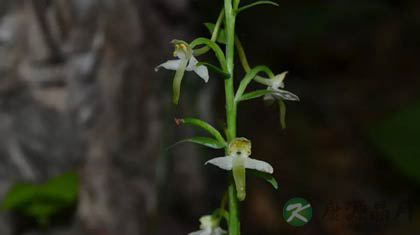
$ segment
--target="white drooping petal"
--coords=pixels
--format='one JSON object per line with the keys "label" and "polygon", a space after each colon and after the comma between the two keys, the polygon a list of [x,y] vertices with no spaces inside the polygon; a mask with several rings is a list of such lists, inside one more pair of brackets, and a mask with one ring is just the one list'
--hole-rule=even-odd
{"label": "white drooping petal", "polygon": [[214,158],[206,162],[205,165],[210,164],[212,164],[222,169],[227,170],[232,170],[233,164],[233,157],[229,156],[224,156],[226,157],[220,157]]}
{"label": "white drooping petal", "polygon": [[178,69],[180,65],[183,60],[181,59],[177,60],[169,60],[155,67],[155,71],[157,71],[162,67],[168,70],[176,70]]}
{"label": "white drooping petal", "polygon": [[273,167],[269,164],[266,162],[250,158],[246,158],[245,161],[245,168],[258,170],[259,171],[272,174],[273,172]]}
{"label": "white drooping petal", "polygon": [[193,56],[192,55],[189,61],[189,65],[188,65],[186,70],[189,71],[193,71],[199,76],[207,83],[209,79],[209,75],[207,67],[203,65],[197,66],[198,62],[198,60]]}
{"label": "white drooping petal", "polygon": [[195,68],[198,62],[198,60],[193,56],[191,56],[190,60],[189,58],[189,63],[186,69],[188,71],[194,71]]}
{"label": "white drooping petal", "polygon": [[203,65],[199,65],[201,66],[195,67],[194,72],[198,75],[207,83],[209,79],[209,73],[207,67]]}
{"label": "white drooping petal", "polygon": [[222,235],[228,232],[224,230],[219,227],[218,227],[214,229],[212,235]]}
{"label": "white drooping petal", "polygon": [[187,235],[211,235],[211,228],[210,230],[208,229],[203,229],[205,230],[200,230],[193,232],[192,232]]}
{"label": "white drooping petal", "polygon": [[298,101],[300,100],[298,96],[288,91],[280,89],[274,89],[272,95],[275,97],[279,97],[285,100],[294,101]]}

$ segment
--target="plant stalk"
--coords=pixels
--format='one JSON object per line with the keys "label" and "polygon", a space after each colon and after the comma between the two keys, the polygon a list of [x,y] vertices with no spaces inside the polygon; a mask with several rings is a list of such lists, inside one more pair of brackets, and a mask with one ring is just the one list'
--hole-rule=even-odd
{"label": "plant stalk", "polygon": [[[234,53],[235,46],[234,42],[235,36],[235,29],[236,11],[239,4],[239,0],[234,0],[234,5],[232,5],[232,0],[224,0],[225,16],[226,49],[226,65],[227,71],[231,76],[225,80],[226,111],[227,121],[227,129],[226,131],[228,143],[230,143],[236,136],[236,124],[237,104],[234,99],[234,84],[233,80],[234,76]],[[240,235],[239,213],[238,202],[235,185],[233,178],[231,176],[228,188],[229,206],[229,220],[228,225],[229,235]]]}

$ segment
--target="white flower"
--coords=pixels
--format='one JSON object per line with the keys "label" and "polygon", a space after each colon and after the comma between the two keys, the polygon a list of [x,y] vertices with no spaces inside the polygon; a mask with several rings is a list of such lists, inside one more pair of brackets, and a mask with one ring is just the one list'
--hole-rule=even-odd
{"label": "white flower", "polygon": [[219,221],[211,216],[212,215],[205,215],[207,216],[202,216],[199,221],[200,221],[201,225],[200,226],[200,230],[193,232],[192,232],[187,235],[221,235],[226,233],[226,231],[219,227]]}
{"label": "white flower", "polygon": [[300,100],[298,96],[290,92],[283,89],[284,87],[284,81],[286,75],[287,75],[287,71],[277,75],[270,79],[265,79],[269,85],[268,86],[267,90],[272,91],[272,93],[264,95],[264,100],[273,100],[281,98],[282,99],[292,101],[298,101]]}
{"label": "white flower", "polygon": [[231,142],[228,147],[228,156],[220,157],[215,158],[208,161],[204,164],[210,163],[222,169],[227,170],[232,170],[233,172],[236,187],[237,191],[237,196],[239,200],[244,200],[246,195],[245,188],[245,169],[252,169],[271,174],[273,173],[273,167],[269,163],[262,161],[250,158],[251,152],[251,143],[248,139],[244,138],[237,138]]}
{"label": "white flower", "polygon": [[197,66],[198,62],[197,59],[193,55],[193,51],[189,44],[183,41],[179,40],[173,40],[172,42],[175,46],[174,56],[178,58],[177,60],[169,60],[155,67],[155,71],[157,71],[162,67],[168,70],[175,70],[176,72],[174,77],[174,81],[173,85],[174,95],[173,100],[176,105],[179,99],[180,89],[182,79],[185,71],[193,71],[207,83],[209,79],[209,75],[208,70],[206,66],[202,65]]}

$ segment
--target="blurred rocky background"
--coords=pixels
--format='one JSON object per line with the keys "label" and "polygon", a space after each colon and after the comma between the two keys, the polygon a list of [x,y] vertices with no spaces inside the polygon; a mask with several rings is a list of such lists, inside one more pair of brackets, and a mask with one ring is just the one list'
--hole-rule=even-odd
{"label": "blurred rocky background", "polygon": [[[173,118],[189,116],[199,117],[222,129],[224,120],[224,96],[221,81],[213,78],[205,85],[191,73],[185,77],[179,108],[171,105],[171,72],[153,72],[154,67],[171,56],[173,48],[169,43],[174,38],[189,41],[198,36],[207,35],[203,22],[214,22],[223,1],[164,0],[1,0],[0,5],[0,201],[20,206],[13,210],[2,209],[0,216],[0,235],[42,234],[61,235],[102,235],[185,234],[198,229],[198,218],[216,208],[223,193],[226,173],[211,167],[201,167],[204,160],[223,154],[187,144],[168,149],[171,144],[182,138],[196,134],[193,129],[175,126]],[[419,95],[420,53],[420,2],[413,0],[335,0],[321,1],[299,0],[295,1],[279,1],[280,7],[260,6],[243,13],[238,20],[238,34],[244,45],[251,65],[266,64],[276,73],[287,70],[286,89],[299,95],[302,101],[298,103],[287,103],[287,129],[281,130],[277,106],[266,106],[262,101],[243,102],[239,108],[238,135],[250,138],[253,142],[253,154],[273,164],[280,187],[276,192],[265,182],[249,177],[247,200],[242,205],[242,234],[416,234],[420,229],[419,203],[420,189],[420,99]],[[293,197],[303,197],[312,204],[314,213],[311,222],[301,227],[293,227],[284,220],[282,213],[284,204]],[[328,204],[339,207],[336,220],[329,217]],[[15,193],[12,201],[6,197],[29,185],[23,195]],[[374,218],[378,210],[382,213],[389,212],[389,218]],[[68,172],[78,177],[53,179]],[[54,215],[45,222],[40,216],[49,213]],[[386,202],[386,207],[375,208],[377,202]],[[73,186],[78,193],[72,198]]]}

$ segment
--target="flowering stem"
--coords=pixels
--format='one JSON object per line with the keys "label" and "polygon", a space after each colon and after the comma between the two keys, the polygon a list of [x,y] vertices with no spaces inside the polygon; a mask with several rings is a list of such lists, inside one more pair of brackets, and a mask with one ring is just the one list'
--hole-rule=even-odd
{"label": "flowering stem", "polygon": [[229,142],[236,137],[236,105],[234,101],[234,88],[233,84],[234,66],[234,46],[235,18],[235,14],[232,8],[232,0],[225,0],[225,20],[226,42],[226,64],[227,72],[232,76],[225,80],[226,109],[227,113],[227,138]]}
{"label": "flowering stem", "polygon": [[228,227],[229,235],[240,235],[239,213],[237,194],[236,196],[236,190],[233,179],[232,178],[228,187],[229,207],[229,216]]}
{"label": "flowering stem", "polygon": [[[234,86],[233,82],[234,72],[234,53],[235,23],[236,14],[235,11],[239,4],[239,0],[234,0],[235,9],[233,9],[232,0],[224,0],[225,16],[225,23],[226,45],[226,65],[227,71],[231,76],[225,80],[226,111],[227,119],[227,130],[226,128],[227,138],[228,142],[231,142],[236,136],[236,124],[237,104],[234,100]],[[240,235],[239,214],[238,205],[238,201],[236,193],[235,184],[231,176],[228,188],[229,206],[229,218],[228,225],[229,235]]]}

